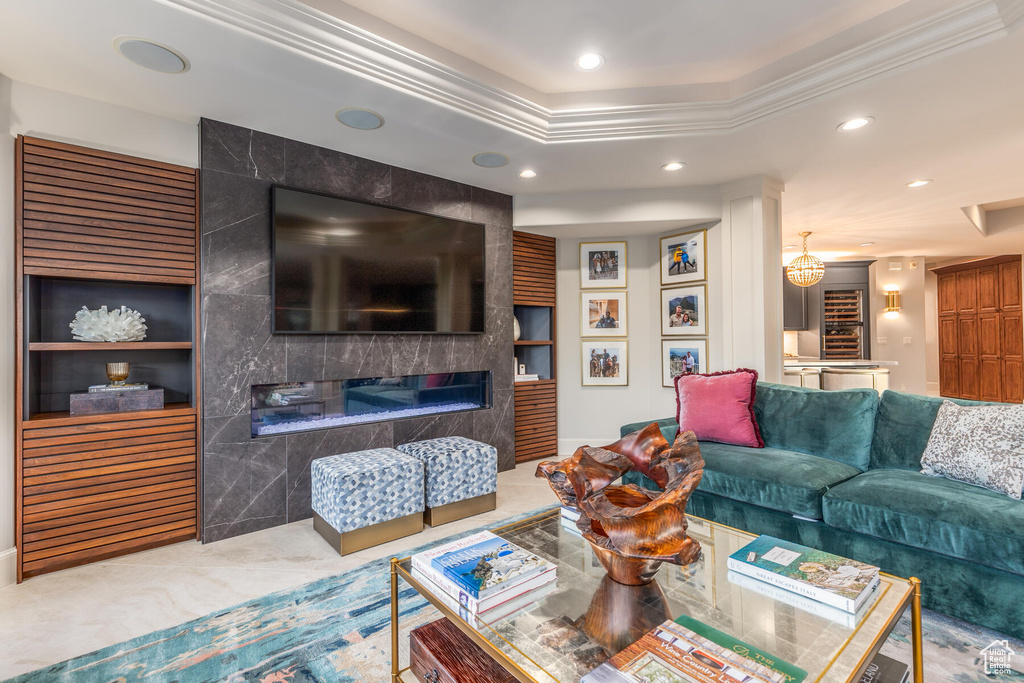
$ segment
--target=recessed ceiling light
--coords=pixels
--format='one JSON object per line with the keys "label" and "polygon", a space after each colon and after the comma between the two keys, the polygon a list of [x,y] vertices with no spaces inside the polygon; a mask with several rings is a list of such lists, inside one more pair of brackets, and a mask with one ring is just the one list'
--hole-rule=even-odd
{"label": "recessed ceiling light", "polygon": [[509,158],[504,154],[496,152],[483,152],[475,155],[472,159],[474,164],[486,168],[496,168],[504,166],[509,163]]}
{"label": "recessed ceiling light", "polygon": [[916,188],[924,186],[932,182],[930,179],[920,179],[907,183],[907,188]]}
{"label": "recessed ceiling light", "polygon": [[785,250],[795,249],[799,246],[797,245],[791,244],[789,245],[785,245],[782,247],[784,251]]}
{"label": "recessed ceiling light", "polygon": [[144,68],[163,73],[174,74],[187,72],[190,68],[190,63],[181,53],[169,47],[144,38],[129,36],[120,36],[113,41],[113,45],[116,51],[130,61]]}
{"label": "recessed ceiling light", "polygon": [[341,123],[351,128],[362,130],[372,130],[380,128],[384,125],[384,120],[381,115],[373,111],[367,109],[355,107],[343,107],[335,113],[336,119]]}
{"label": "recessed ceiling light", "polygon": [[528,179],[536,177],[537,173],[530,169],[525,169],[519,173],[519,177]]}
{"label": "recessed ceiling light", "polygon": [[875,242],[869,242],[871,241],[867,242],[861,243],[858,245],[861,247],[866,247],[871,246],[875,244]]}
{"label": "recessed ceiling light", "polygon": [[576,60],[576,67],[585,71],[592,71],[601,67],[604,63],[604,58],[602,55],[595,53],[585,53]]}
{"label": "recessed ceiling light", "polygon": [[666,171],[675,171],[680,170],[685,167],[685,164],[682,162],[675,161],[664,164],[661,168]]}
{"label": "recessed ceiling light", "polygon": [[858,117],[845,121],[838,126],[837,129],[842,132],[847,132],[860,129],[870,124],[874,121],[873,117],[868,116],[866,117]]}

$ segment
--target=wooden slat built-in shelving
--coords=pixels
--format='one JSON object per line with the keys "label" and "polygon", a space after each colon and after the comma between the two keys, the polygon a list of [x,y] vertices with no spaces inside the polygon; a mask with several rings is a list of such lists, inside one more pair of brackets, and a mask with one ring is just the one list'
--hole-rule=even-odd
{"label": "wooden slat built-in shelving", "polygon": [[195,537],[197,504],[196,477],[196,417],[194,413],[161,417],[48,426],[49,421],[26,423],[23,432],[22,459],[22,535],[19,547],[22,558],[22,576],[27,577]]}
{"label": "wooden slat built-in shelving", "polygon": [[516,231],[513,235],[513,303],[519,314],[537,314],[541,320],[546,320],[549,333],[545,339],[520,339],[515,344],[519,356],[530,353],[540,367],[528,368],[528,372],[547,371],[551,376],[540,380],[515,383],[515,450],[517,463],[557,455],[556,357],[555,330],[555,294],[556,254],[554,238]]}
{"label": "wooden slat built-in shelving", "polygon": [[21,195],[22,203],[22,255],[25,274],[98,279],[145,281],[194,284],[196,265],[196,170],[37,138],[23,138]]}
{"label": "wooden slat built-in shelving", "polygon": [[[200,364],[198,338],[197,173],[195,169],[30,137],[19,137],[16,146],[15,208],[16,318],[16,541],[18,549],[18,580],[61,569],[199,537],[199,490]],[[102,363],[117,351],[127,351],[134,366],[159,366],[180,382],[172,393],[189,401],[167,404],[160,410],[71,416],[67,411],[69,391],[84,391],[82,378],[102,377]],[[177,341],[103,342],[55,341],[68,338],[69,302],[93,296],[114,307],[138,297],[157,311],[147,311],[152,338]]]}

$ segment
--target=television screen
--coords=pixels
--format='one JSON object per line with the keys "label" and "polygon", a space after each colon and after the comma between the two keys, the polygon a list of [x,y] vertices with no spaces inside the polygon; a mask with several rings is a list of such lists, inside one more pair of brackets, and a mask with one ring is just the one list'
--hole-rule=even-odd
{"label": "television screen", "polygon": [[278,333],[484,333],[484,227],[478,224],[274,186],[273,191],[273,269],[274,331]]}

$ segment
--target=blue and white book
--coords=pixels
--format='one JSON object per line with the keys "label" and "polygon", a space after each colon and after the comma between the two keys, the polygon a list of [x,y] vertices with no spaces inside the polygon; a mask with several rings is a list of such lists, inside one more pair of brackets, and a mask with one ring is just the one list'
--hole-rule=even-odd
{"label": "blue and white book", "polygon": [[476,600],[483,600],[492,595],[554,568],[552,563],[490,532],[483,531],[447,545],[455,545],[430,558],[431,567],[443,575]]}
{"label": "blue and white book", "polygon": [[878,567],[784,540],[762,535],[730,556],[727,561],[728,569],[785,589],[850,613],[855,613],[880,583]]}

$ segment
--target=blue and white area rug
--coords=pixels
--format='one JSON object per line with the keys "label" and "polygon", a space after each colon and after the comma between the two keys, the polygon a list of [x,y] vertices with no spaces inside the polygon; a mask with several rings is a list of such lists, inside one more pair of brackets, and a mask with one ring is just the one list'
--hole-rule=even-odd
{"label": "blue and white area rug", "polygon": [[[389,560],[381,559],[339,575],[280,592],[17,677],[16,683],[114,683],[152,682],[209,683],[385,683],[390,680],[390,609]],[[1024,680],[1024,643],[926,610],[923,624],[927,683],[979,683],[993,681]],[[404,583],[400,598],[403,631],[437,618],[437,612]],[[906,615],[882,649],[885,654],[907,663],[911,661],[910,622]],[[985,675],[985,648],[996,641],[1005,641],[1013,671],[997,675]],[[492,526],[503,526],[517,517]]]}

